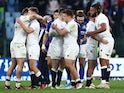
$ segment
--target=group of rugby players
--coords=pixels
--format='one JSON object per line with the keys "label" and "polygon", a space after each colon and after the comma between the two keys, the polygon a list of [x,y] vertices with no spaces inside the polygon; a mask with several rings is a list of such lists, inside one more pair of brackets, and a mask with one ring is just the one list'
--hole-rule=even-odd
{"label": "group of rugby players", "polygon": [[[109,89],[110,87],[109,82],[110,70],[109,59],[111,55],[113,48],[114,44],[114,40],[111,34],[111,29],[110,27],[108,18],[102,13],[102,8],[100,4],[101,3],[94,3],[90,8],[89,15],[87,18],[83,10],[77,10],[75,14],[74,13],[71,9],[58,9],[58,11],[55,11],[53,17],[54,15],[54,19],[51,23],[47,23],[47,29],[43,37],[42,43],[42,47],[40,49],[39,44],[39,39],[40,23],[36,20],[38,20],[43,23],[49,22],[43,17],[39,15],[38,14],[38,9],[35,7],[31,7],[23,9],[22,14],[19,18],[16,19],[14,37],[10,45],[12,63],[8,70],[4,87],[7,89],[13,89],[10,85],[10,81],[12,73],[16,66],[17,66],[16,73],[16,89],[25,89],[21,84],[21,75],[24,64],[25,59],[27,59],[30,72],[31,76],[31,89],[36,88],[36,86],[39,86],[43,84],[44,84],[43,77],[40,70],[36,67],[37,60],[39,59],[40,51],[41,50],[43,51],[41,52],[46,52],[46,48],[45,44],[47,40],[51,35],[52,39],[47,52],[47,59],[49,67],[51,64],[50,70],[52,78],[51,81],[52,82],[51,89],[69,89],[73,88],[78,89],[82,88],[84,86],[87,88],[105,88]],[[101,68],[101,83],[97,86],[95,86],[92,82],[92,77],[94,69],[97,65],[97,58],[99,57]],[[61,86],[61,81],[62,73],[65,68],[68,69],[70,78],[70,85],[66,86]],[[85,86],[83,81],[84,71],[85,62],[86,58],[88,61],[88,66],[86,75],[87,77],[86,82]],[[75,66],[77,59],[79,59],[80,67],[79,72],[79,76]],[[97,50],[97,49],[99,46],[99,54]],[[34,80],[34,76],[35,74],[35,78]],[[40,81],[40,85],[39,84]]]}

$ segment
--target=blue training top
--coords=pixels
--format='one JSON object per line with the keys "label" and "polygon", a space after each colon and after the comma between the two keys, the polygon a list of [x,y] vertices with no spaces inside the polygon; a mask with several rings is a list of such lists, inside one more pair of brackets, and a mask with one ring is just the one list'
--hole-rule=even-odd
{"label": "blue training top", "polygon": [[[82,24],[79,24],[79,31],[78,29],[79,33],[79,39],[82,39],[84,38],[84,34],[86,33],[86,26],[87,22],[83,22]],[[83,42],[82,43],[82,44],[86,44],[86,41],[85,41]],[[81,40],[79,40],[79,41],[80,41]]]}

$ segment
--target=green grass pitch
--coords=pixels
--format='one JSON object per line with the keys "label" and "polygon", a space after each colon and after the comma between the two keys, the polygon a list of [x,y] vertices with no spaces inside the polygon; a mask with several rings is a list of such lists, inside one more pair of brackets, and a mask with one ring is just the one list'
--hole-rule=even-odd
{"label": "green grass pitch", "polygon": [[[109,89],[85,89],[84,87],[80,89],[67,89],[69,90],[65,89],[67,90],[61,89],[60,90],[47,88],[43,89],[37,89],[27,90],[29,89],[23,90],[15,90],[17,89],[8,90],[3,88],[4,84],[4,82],[2,81],[0,81],[0,93],[124,93],[124,80],[111,80],[110,83],[111,88]],[[30,85],[30,81],[22,81],[22,85],[26,88]],[[96,85],[98,85],[100,82],[100,80],[95,80],[92,82]],[[12,80],[11,84],[14,88],[15,85],[15,82],[13,81]],[[64,84],[66,82],[63,81],[62,83]]]}

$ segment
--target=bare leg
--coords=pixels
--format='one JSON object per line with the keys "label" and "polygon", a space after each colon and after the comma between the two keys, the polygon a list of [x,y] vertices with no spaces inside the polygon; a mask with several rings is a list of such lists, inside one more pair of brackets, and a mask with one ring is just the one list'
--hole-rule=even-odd
{"label": "bare leg", "polygon": [[59,63],[58,73],[57,78],[57,86],[60,86],[62,75],[63,71],[65,67],[64,59],[62,57]]}
{"label": "bare leg", "polygon": [[89,87],[90,86],[92,82],[92,78],[93,72],[97,64],[97,60],[88,60],[88,64],[87,73],[87,77],[86,86]]}
{"label": "bare leg", "polygon": [[56,85],[56,78],[58,70],[60,60],[56,59],[52,59],[52,67],[51,71],[52,79],[52,87],[55,87]]}
{"label": "bare leg", "polygon": [[20,88],[21,86],[21,77],[24,64],[25,59],[23,58],[16,58],[17,62],[17,66],[16,75],[16,88]]}
{"label": "bare leg", "polygon": [[11,77],[12,74],[14,69],[15,69],[15,68],[17,64],[16,58],[12,58],[12,63],[8,70],[7,75],[7,76]]}
{"label": "bare leg", "polygon": [[23,58],[17,58],[17,66],[18,64],[16,72],[16,78],[20,78],[21,79],[22,72],[24,64],[25,59]]}
{"label": "bare leg", "polygon": [[16,58],[12,58],[12,63],[7,72],[5,84],[6,86],[10,86],[10,79],[14,69],[15,69],[16,65],[17,65]]}
{"label": "bare leg", "polygon": [[35,74],[40,70],[36,67],[36,63],[37,61],[33,59],[30,59],[29,62],[29,66],[30,70],[34,72]]}
{"label": "bare leg", "polygon": [[70,78],[75,80],[78,79],[79,79],[77,71],[75,67],[75,60],[65,59],[65,65],[70,71],[70,73],[73,77]]}
{"label": "bare leg", "polygon": [[50,71],[52,67],[52,61],[50,56],[47,56],[47,60],[49,68]]}

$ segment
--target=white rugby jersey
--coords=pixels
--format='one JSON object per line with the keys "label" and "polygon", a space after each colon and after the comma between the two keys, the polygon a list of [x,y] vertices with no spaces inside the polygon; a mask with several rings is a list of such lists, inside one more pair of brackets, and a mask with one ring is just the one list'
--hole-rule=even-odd
{"label": "white rugby jersey", "polygon": [[104,23],[105,23],[107,27],[106,30],[106,31],[99,33],[98,34],[98,35],[100,38],[109,37],[109,38],[113,36],[112,35],[110,32],[110,27],[108,18],[102,13],[101,13],[96,17],[95,21],[96,29],[99,29],[101,24]]}
{"label": "white rugby jersey", "polygon": [[67,45],[77,44],[78,32],[78,24],[73,20],[72,20],[69,22],[68,23],[65,28],[70,32],[64,36],[64,44]]}
{"label": "white rugby jersey", "polygon": [[34,29],[34,32],[33,32],[29,34],[28,33],[27,40],[27,45],[31,46],[29,45],[35,45],[39,44],[39,34],[40,28],[40,24],[36,19],[31,21],[29,26]]}
{"label": "white rugby jersey", "polygon": [[[95,29],[95,23],[93,21],[89,21],[86,26],[86,28],[87,32],[92,31],[96,30]],[[88,37],[87,40],[87,44],[93,44],[94,45],[99,44],[97,43],[99,42],[94,39],[90,37]]]}
{"label": "white rugby jersey", "polygon": [[[63,21],[58,18],[55,20],[54,20],[52,24],[57,24],[58,29],[62,30],[63,29],[65,28],[66,24],[67,23]],[[54,36],[51,43],[57,45],[55,44],[61,43],[59,44],[63,44],[63,37],[61,36],[56,36],[55,38]],[[51,28],[53,27],[50,27],[50,30],[53,30],[55,30]]]}
{"label": "white rugby jersey", "polygon": [[[58,19],[54,20],[52,24],[53,24],[57,24],[57,28],[61,30],[66,26],[66,22],[65,22],[61,20],[59,19],[61,18],[56,18]],[[49,35],[54,37],[55,35],[55,37],[59,35],[58,34],[55,30],[55,29],[52,28],[52,25],[51,26],[49,31]]]}
{"label": "white rugby jersey", "polygon": [[[24,28],[20,28],[22,27],[17,23],[15,23],[15,27],[14,36],[12,42],[17,43],[25,43],[26,41],[27,33],[22,29]],[[30,18],[31,17],[27,16],[22,15],[21,14],[20,19],[23,23],[24,25],[29,26]]]}

